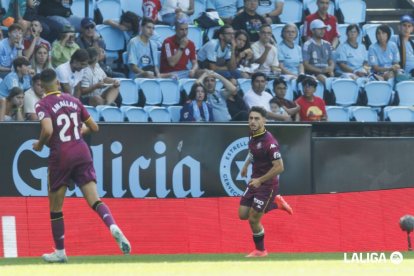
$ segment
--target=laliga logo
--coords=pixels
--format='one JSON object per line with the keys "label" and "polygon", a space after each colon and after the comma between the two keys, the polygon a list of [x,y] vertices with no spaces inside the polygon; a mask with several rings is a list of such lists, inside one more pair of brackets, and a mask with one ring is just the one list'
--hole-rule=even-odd
{"label": "laliga logo", "polygon": [[[245,138],[240,138],[230,144],[225,150],[220,162],[220,176],[221,182],[227,194],[231,196],[238,196],[242,195],[244,191],[239,188],[233,180],[232,173],[232,168],[233,160],[237,167],[238,171],[235,181],[244,181],[246,186],[248,183],[248,178],[241,176],[241,171],[245,162],[247,155],[249,137],[243,137]],[[247,175],[250,176],[251,174],[251,165],[249,165]],[[242,156],[236,156],[242,152],[243,152]],[[237,158],[239,160],[234,160]]]}

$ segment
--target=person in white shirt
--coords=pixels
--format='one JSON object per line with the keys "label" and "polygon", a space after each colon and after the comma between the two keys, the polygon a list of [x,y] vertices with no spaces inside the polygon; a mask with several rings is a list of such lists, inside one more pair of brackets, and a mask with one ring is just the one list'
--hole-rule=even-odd
{"label": "person in white shirt", "polygon": [[259,41],[252,44],[253,55],[254,57],[254,62],[260,64],[258,71],[264,72],[267,75],[279,75],[281,71],[279,67],[278,55],[278,51],[275,43],[272,37],[272,31],[271,26],[267,24],[263,24],[260,28],[259,35]]}

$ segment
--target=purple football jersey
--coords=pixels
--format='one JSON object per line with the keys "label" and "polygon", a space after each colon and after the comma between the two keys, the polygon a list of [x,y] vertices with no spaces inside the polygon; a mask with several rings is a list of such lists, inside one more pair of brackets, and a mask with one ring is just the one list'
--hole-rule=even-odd
{"label": "purple football jersey", "polygon": [[[279,151],[279,145],[277,141],[270,132],[266,131],[264,134],[257,137],[252,137],[249,142],[249,149],[252,159],[252,178],[257,178],[262,176],[268,172],[271,168],[273,166],[272,163],[275,160],[281,159],[281,155]],[[278,185],[278,176],[262,184],[263,185]]]}

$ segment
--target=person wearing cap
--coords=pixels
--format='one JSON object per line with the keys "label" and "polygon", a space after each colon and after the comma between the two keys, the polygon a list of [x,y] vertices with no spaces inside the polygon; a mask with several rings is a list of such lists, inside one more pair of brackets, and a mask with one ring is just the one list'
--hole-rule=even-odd
{"label": "person wearing cap", "polygon": [[5,98],[9,95],[10,91],[13,87],[19,87],[25,91],[31,88],[31,78],[30,62],[25,56],[21,56],[16,58],[13,62],[13,67],[14,71],[10,72],[4,79],[0,84],[0,98]]}
{"label": "person wearing cap", "polygon": [[314,95],[317,85],[317,81],[312,77],[307,77],[302,81],[303,89],[303,95],[298,98],[296,102],[300,107],[299,116],[300,114],[300,121],[327,121],[326,105],[323,99],[319,97]]}
{"label": "person wearing cap", "polygon": [[23,47],[22,44],[22,38],[23,34],[22,27],[18,24],[12,24],[8,30],[8,37],[0,41],[0,78],[4,78],[10,72],[12,67],[13,61],[16,57],[21,56]]}
{"label": "person wearing cap", "polygon": [[323,39],[331,43],[331,44],[335,50],[339,43],[339,33],[337,29],[337,20],[335,16],[328,14],[329,5],[331,1],[329,0],[317,0],[317,4],[318,10],[314,13],[309,15],[305,18],[304,25],[304,33],[303,35],[305,40],[309,40],[313,35],[311,25],[312,22],[317,19],[321,20],[326,26],[326,31],[324,34]]}
{"label": "person wearing cap", "polygon": [[[198,77],[202,72],[198,70],[198,66],[195,45],[188,37],[188,18],[183,17],[175,22],[175,35],[167,38],[164,41],[161,48],[160,71],[162,73],[173,73],[178,79],[183,78],[191,78]],[[192,66],[190,70],[187,69],[187,62],[191,62]]]}
{"label": "person wearing cap", "polygon": [[65,25],[62,29],[59,39],[52,43],[52,64],[55,68],[64,63],[70,60],[73,53],[78,49],[79,49],[79,45],[75,41],[75,30],[73,26],[69,25]]}
{"label": "person wearing cap", "polygon": [[103,49],[107,48],[106,47],[105,43],[101,36],[97,33],[96,29],[96,25],[94,21],[90,18],[87,18],[87,17],[82,19],[81,24],[81,32],[79,36],[77,37],[75,41],[78,46],[83,49],[86,49],[90,47],[95,47]]}
{"label": "person wearing cap", "polygon": [[393,86],[394,82],[394,78],[398,73],[401,68],[399,64],[400,62],[400,57],[397,46],[394,42],[390,41],[391,35],[391,28],[388,26],[383,24],[378,26],[376,30],[376,36],[377,42],[370,45],[368,52],[368,60],[369,64],[372,68],[372,71],[375,75],[377,79],[382,80],[389,81]]}
{"label": "person wearing cap", "polygon": [[414,27],[414,20],[412,16],[408,15],[403,15],[400,20],[399,29],[399,35],[393,35],[391,39],[392,42],[396,43],[399,51],[400,57],[400,67],[404,70],[404,74],[401,76],[397,76],[397,81],[407,80],[409,79],[413,79],[414,75],[414,41],[410,37],[413,31]]}
{"label": "person wearing cap", "polygon": [[303,61],[306,74],[313,75],[320,81],[325,85],[327,77],[334,77],[334,70],[335,64],[333,58],[332,52],[332,48],[331,44],[323,39],[327,27],[321,19],[317,19],[311,22],[310,27],[312,31],[312,38],[305,42],[302,49]]}

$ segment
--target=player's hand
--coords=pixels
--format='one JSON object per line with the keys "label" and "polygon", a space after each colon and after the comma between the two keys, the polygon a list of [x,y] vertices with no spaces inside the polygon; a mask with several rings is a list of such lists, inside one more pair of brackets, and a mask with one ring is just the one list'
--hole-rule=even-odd
{"label": "player's hand", "polygon": [[260,187],[261,183],[258,179],[254,178],[252,178],[249,182],[248,186],[257,188]]}
{"label": "player's hand", "polygon": [[241,171],[241,176],[243,177],[247,177],[247,174],[248,168],[245,166],[244,165]]}
{"label": "player's hand", "polygon": [[43,149],[43,145],[40,144],[38,140],[37,142],[33,143],[32,147],[33,149],[34,150],[39,152]]}

